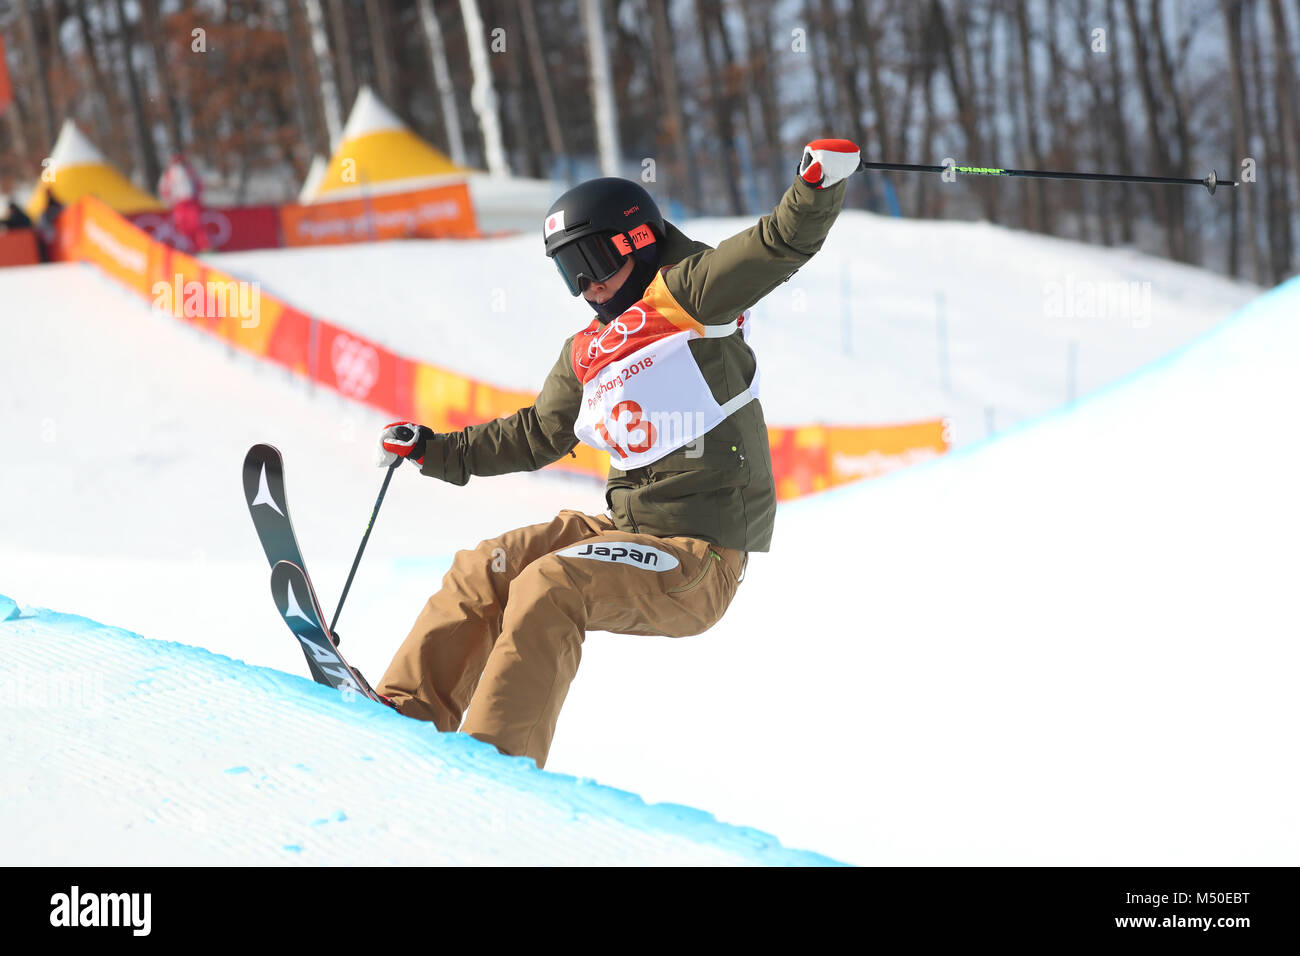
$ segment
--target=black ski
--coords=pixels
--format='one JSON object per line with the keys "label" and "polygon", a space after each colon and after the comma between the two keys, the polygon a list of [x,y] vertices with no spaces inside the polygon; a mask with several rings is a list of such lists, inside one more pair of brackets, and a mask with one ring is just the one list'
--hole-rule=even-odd
{"label": "black ski", "polygon": [[314,681],[344,692],[356,693],[382,703],[379,697],[362,676],[347,663],[330,637],[323,622],[324,616],[309,578],[301,566],[286,560],[280,560],[273,567],[271,577],[272,596],[281,615],[302,646]]}
{"label": "black ski", "polygon": [[[284,481],[282,456],[276,447],[266,444],[256,444],[249,449],[243,464],[243,484],[248,508],[268,561],[272,568],[280,561],[288,561],[305,570],[305,566],[290,517]],[[320,679],[313,670],[313,678]],[[339,643],[335,634],[334,643]]]}
{"label": "black ski", "polygon": [[301,567],[305,567],[290,518],[285,491],[282,458],[277,448],[266,444],[256,444],[249,449],[243,464],[243,484],[248,508],[271,568],[281,561],[289,561]]}

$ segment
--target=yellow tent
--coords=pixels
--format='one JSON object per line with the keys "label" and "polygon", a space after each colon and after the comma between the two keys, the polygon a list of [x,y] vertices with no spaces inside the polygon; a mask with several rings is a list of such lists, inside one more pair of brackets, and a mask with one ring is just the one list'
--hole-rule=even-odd
{"label": "yellow tent", "polygon": [[69,118],[64,123],[40,180],[26,207],[27,214],[35,220],[46,209],[50,189],[60,202],[67,205],[86,195],[93,195],[118,212],[129,213],[160,210],[166,208],[156,197],[139,189],[109,163],[105,156],[80,131]]}
{"label": "yellow tent", "polygon": [[366,86],[359,93],[341,137],[341,141],[312,191],[306,182],[301,202],[328,201],[353,198],[367,192],[391,192],[417,188],[437,182],[459,179],[471,171],[454,163],[444,154],[418,137]]}

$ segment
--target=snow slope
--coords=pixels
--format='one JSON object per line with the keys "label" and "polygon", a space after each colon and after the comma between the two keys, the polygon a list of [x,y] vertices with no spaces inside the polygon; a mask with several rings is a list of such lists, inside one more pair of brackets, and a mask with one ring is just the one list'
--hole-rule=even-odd
{"label": "snow slope", "polygon": [[79,617],[29,608],[18,618],[11,600],[0,596],[0,805],[0,865],[255,865],[266,864],[475,865],[828,865],[826,857],[786,850],[766,833],[723,825],[698,810],[665,805],[647,807],[639,798],[579,779],[537,771],[531,760],[507,757],[463,735],[445,735],[357,697],[350,701],[306,679],[242,664],[187,645],[154,641]]}
{"label": "snow slope", "polygon": [[[1289,865],[1300,863],[1300,768],[1293,756],[1300,713],[1295,544],[1300,538],[1300,456],[1292,421],[1300,402],[1299,278],[1267,294],[1185,351],[1056,415],[983,444],[867,484],[844,487],[783,506],[771,555],[757,556],[725,620],[702,638],[640,646],[589,640],[579,681],[566,704],[548,768],[581,768],[652,799],[672,795],[854,862],[878,864]],[[607,749],[595,727],[619,728],[623,746]]]}
{"label": "snow slope", "polygon": [[[590,633],[547,768],[692,806],[836,858],[863,863],[1296,862],[1294,825],[1278,809],[1296,797],[1294,767],[1282,759],[1296,715],[1282,679],[1294,669],[1294,647],[1276,636],[1287,586],[1275,542],[1295,541],[1296,521],[1281,490],[1297,483],[1284,432],[1295,404],[1294,286],[1170,364],[1032,428],[896,477],[782,507],[773,552],[755,556],[731,612],[708,635],[680,641]],[[278,620],[236,475],[248,445],[265,440],[282,447],[299,537],[328,613],[332,611],[383,474],[369,462],[382,415],[302,384],[158,315],[87,267],[63,266],[0,271],[0,448],[0,589],[38,607],[58,607],[293,674],[306,674],[301,654]],[[443,485],[405,471],[393,483],[339,625],[351,660],[376,680],[457,548],[567,508],[603,509],[599,483],[546,472]],[[430,320],[433,291],[451,304],[485,274],[483,259],[413,263],[424,243],[311,252],[300,271],[371,293],[403,352],[423,355],[422,327],[473,372],[545,374],[577,308],[573,303],[500,314],[501,323]],[[954,371],[980,357],[989,383],[1024,395],[1027,410],[1059,403],[1034,383],[1033,339],[1059,341],[1042,317],[1042,279],[1023,278],[1018,298],[989,277],[1039,253],[1041,268],[1114,275],[1131,257],[1020,236],[986,236],[942,271],[961,279],[983,247],[981,312],[961,320],[973,338],[960,350],[956,299],[949,293]],[[1210,324],[1249,291],[1177,266],[1139,259],[1133,268],[1193,320],[1154,311],[1149,328],[1093,321],[1119,371]],[[776,349],[760,344],[768,408],[823,407],[821,396],[875,395],[830,357],[838,340],[792,313]],[[900,312],[872,315],[906,403],[920,394],[932,353],[910,348],[905,310],[926,305],[925,273],[900,255],[890,293]],[[502,274],[523,275],[537,258],[531,245],[514,259],[493,246]],[[917,251],[935,242],[934,223],[915,225]],[[508,346],[481,358],[484,330]],[[884,245],[903,250],[903,231]]]}
{"label": "snow slope", "polygon": [[[957,445],[967,444],[1003,428],[1058,407],[1069,398],[1071,342],[1077,350],[1076,396],[1084,394],[1135,370],[1212,327],[1261,290],[1193,268],[1125,250],[1107,250],[978,223],[894,219],[851,210],[841,214],[820,254],[756,307],[752,342],[761,362],[764,412],[770,424],[886,424],[950,415]],[[511,238],[476,242],[420,241],[225,254],[215,258],[223,267],[342,325],[363,332],[395,350],[505,386],[539,388],[564,339],[589,321],[591,312],[569,296],[532,233]],[[687,234],[713,244],[753,224],[749,219],[699,219],[683,224]],[[941,372],[940,295],[947,333],[948,385]]]}

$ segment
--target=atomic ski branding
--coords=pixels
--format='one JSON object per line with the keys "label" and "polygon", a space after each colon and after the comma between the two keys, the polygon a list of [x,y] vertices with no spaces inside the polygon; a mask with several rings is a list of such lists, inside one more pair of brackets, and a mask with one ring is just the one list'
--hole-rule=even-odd
{"label": "atomic ski branding", "polygon": [[295,617],[305,621],[315,626],[317,621],[303,612],[291,582],[287,592],[287,607],[284,613],[285,617]]}
{"label": "atomic ski branding", "polygon": [[363,689],[355,674],[336,649],[321,620],[318,602],[304,571],[290,562],[282,561],[277,564],[272,573],[272,592],[283,618],[299,641],[313,671],[313,679],[348,694],[374,697]]}
{"label": "atomic ski branding", "polygon": [[284,511],[275,500],[269,489],[267,481],[266,467],[264,463],[261,468],[257,493],[250,503],[250,507],[258,505],[264,505],[270,507],[283,516]]}

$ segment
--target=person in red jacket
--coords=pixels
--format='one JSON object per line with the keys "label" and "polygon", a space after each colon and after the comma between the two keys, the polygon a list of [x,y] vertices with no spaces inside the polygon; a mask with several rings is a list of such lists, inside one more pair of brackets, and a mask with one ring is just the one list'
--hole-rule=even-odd
{"label": "person in red jacket", "polygon": [[189,250],[199,252],[210,251],[211,245],[201,222],[201,200],[202,188],[198,176],[181,154],[174,154],[159,183],[158,193],[161,199],[170,209],[173,231]]}

